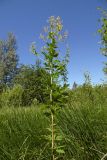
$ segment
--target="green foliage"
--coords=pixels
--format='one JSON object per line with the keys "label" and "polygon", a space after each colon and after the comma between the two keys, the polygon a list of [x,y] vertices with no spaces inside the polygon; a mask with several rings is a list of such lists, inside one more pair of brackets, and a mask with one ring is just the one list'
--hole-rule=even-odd
{"label": "green foliage", "polygon": [[13,78],[17,72],[18,58],[18,56],[16,54],[16,49],[17,49],[16,45],[16,41],[15,36],[11,33],[8,34],[8,39],[6,40],[0,40],[0,83],[4,85],[4,84],[6,85],[10,85]]}
{"label": "green foliage", "polygon": [[6,107],[6,106],[10,107],[14,106],[12,107],[17,107],[21,106],[23,101],[23,97],[22,96],[24,92],[23,88],[19,85],[14,86],[11,90],[11,88],[7,88],[5,92],[5,89],[0,96],[0,103],[1,107]]}
{"label": "green foliage", "polygon": [[105,47],[103,49],[102,47],[102,52],[106,57],[107,55],[107,18],[106,17],[102,19],[102,28],[97,31],[100,33],[103,46]]}
{"label": "green foliage", "polygon": [[[54,82],[58,82],[58,79],[62,77],[61,81],[61,83],[63,79],[65,83],[66,79],[67,81],[66,72],[67,74],[67,69],[66,69],[68,61],[69,55],[69,49],[67,48],[66,54],[64,59],[62,61],[60,57],[61,52],[60,54],[58,47],[58,42],[59,42],[68,36],[66,32],[62,32],[62,28],[63,28],[62,22],[60,18],[60,17],[55,18],[54,16],[51,16],[48,21],[49,26],[44,27],[44,33],[39,36],[44,40],[45,44],[45,45],[42,49],[41,55],[44,56],[44,66],[46,70],[50,73],[50,78],[52,75],[52,81]],[[35,55],[39,55],[36,50],[34,44],[32,46],[32,51]],[[59,38],[60,36],[61,38],[61,39]]]}
{"label": "green foliage", "polygon": [[[94,87],[90,85],[78,86],[75,90],[71,90],[69,96],[69,101],[66,105],[66,108],[64,108],[57,113],[55,119],[57,125],[55,131],[55,139],[57,144],[55,147],[57,153],[56,157],[60,160],[97,160],[102,158],[107,152],[107,92],[107,85],[98,85]],[[45,116],[41,109],[45,106],[38,106],[36,107],[16,108],[9,107],[11,108],[4,108],[0,109],[0,160],[15,160],[19,159],[30,160],[51,160],[51,155],[50,144],[49,139],[51,142],[51,127],[49,127],[50,123],[49,119]]]}
{"label": "green foliage", "polygon": [[[102,54],[107,57],[107,11],[103,11],[103,18],[101,20],[101,27],[98,31],[101,37],[101,42],[103,47],[101,49]],[[104,70],[103,70],[106,75],[107,73],[107,63],[105,63],[105,65]]]}
{"label": "green foliage", "polygon": [[[67,65],[69,57],[69,49],[67,48],[66,54],[63,60],[60,57],[61,53],[59,51],[58,47],[58,43],[62,40],[67,37],[67,33],[62,31],[63,27],[62,22],[60,18],[61,17],[57,17],[51,16],[48,21],[48,26],[44,27],[44,33],[39,36],[44,40],[45,44],[45,45],[42,49],[42,51],[40,55],[44,56],[44,60],[43,61],[45,70],[49,73],[50,78],[46,92],[49,93],[51,98],[50,98],[49,102],[50,110],[52,106],[52,110],[58,106],[59,109],[60,103],[62,103],[66,92],[67,86],[66,82],[67,80]],[[39,55],[37,52],[37,48],[36,50],[33,42],[32,48],[32,52],[37,56]],[[63,86],[58,85],[63,82],[61,81],[65,82]],[[61,102],[57,104],[57,102]],[[64,92],[64,97],[63,95]],[[61,99],[62,97],[62,101]]]}
{"label": "green foliage", "polygon": [[33,103],[34,105],[34,99],[37,99],[38,103],[47,103],[47,102],[49,98],[49,93],[46,92],[48,86],[49,80],[49,75],[43,68],[39,67],[37,66],[39,65],[33,66],[24,66],[24,65],[20,67],[19,72],[14,79],[14,83],[16,84],[20,84],[22,87],[24,91],[23,94],[23,106],[30,105]]}

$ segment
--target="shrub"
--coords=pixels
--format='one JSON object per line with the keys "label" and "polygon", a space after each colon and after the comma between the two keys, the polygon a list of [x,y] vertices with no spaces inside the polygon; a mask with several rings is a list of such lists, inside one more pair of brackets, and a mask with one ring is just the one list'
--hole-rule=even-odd
{"label": "shrub", "polygon": [[23,100],[22,96],[24,91],[22,87],[19,85],[15,85],[12,89],[8,88],[7,90],[3,91],[3,92],[0,97],[1,105],[1,107],[8,106],[8,107],[12,106],[17,107],[22,105],[22,100]]}

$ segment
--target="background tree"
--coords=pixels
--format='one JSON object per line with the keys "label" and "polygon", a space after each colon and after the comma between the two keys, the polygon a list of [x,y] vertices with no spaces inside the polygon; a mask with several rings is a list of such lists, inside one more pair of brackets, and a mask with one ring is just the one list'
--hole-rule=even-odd
{"label": "background tree", "polygon": [[[101,49],[102,54],[107,57],[107,11],[102,10],[103,16],[103,18],[101,18],[101,28],[97,31],[100,33],[102,46],[103,46]],[[107,62],[105,62],[104,72],[107,76]]]}
{"label": "background tree", "polygon": [[46,92],[49,81],[49,75],[40,65],[38,61],[36,64],[36,65],[29,66],[25,65],[22,65],[19,69],[19,73],[15,76],[14,81],[14,82],[12,83],[21,85],[24,90],[23,95],[23,106],[30,105],[32,104],[34,99],[38,99],[36,100],[40,103],[47,103],[47,102],[49,98],[49,93]]}
{"label": "background tree", "polygon": [[78,84],[74,81],[72,88],[72,90],[75,90],[78,86]]}
{"label": "background tree", "polygon": [[14,33],[9,33],[8,36],[7,40],[0,40],[0,82],[1,86],[6,85],[10,85],[12,81],[12,80],[15,75],[17,71],[18,59],[18,57],[16,53],[17,46],[16,43],[16,39],[14,35],[12,34]]}

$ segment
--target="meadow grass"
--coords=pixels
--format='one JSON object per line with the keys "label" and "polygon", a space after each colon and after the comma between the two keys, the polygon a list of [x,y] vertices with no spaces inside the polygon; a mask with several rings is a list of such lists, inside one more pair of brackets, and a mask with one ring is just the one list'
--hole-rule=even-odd
{"label": "meadow grass", "polygon": [[46,129],[48,125],[48,122],[42,113],[40,113],[37,109],[33,108],[17,108],[19,109],[13,108],[6,108],[0,110],[0,160],[15,160],[32,159],[43,159],[44,153],[46,153],[45,149],[47,143],[43,137],[43,135],[46,135],[47,133]]}
{"label": "meadow grass", "polygon": [[[67,105],[64,109],[57,113],[56,118],[56,122],[59,133],[63,138],[61,143],[64,147],[65,153],[58,159],[63,160],[100,160],[107,152],[107,102],[106,98],[100,96],[93,100],[85,97],[84,102],[81,94],[81,99],[79,99],[79,94],[74,100],[72,96]],[[35,106],[30,107],[25,107],[16,108],[10,107],[4,107],[0,109],[0,160],[51,160],[51,151],[49,141],[45,140],[45,135],[49,134],[48,130],[50,123],[49,119],[44,115],[41,106]]]}

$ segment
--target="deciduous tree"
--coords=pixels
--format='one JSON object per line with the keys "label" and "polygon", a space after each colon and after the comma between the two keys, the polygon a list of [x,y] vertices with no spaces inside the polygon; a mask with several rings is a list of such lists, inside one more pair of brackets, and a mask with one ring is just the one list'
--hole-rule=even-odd
{"label": "deciduous tree", "polygon": [[[107,11],[102,10],[103,16],[101,19],[101,28],[97,31],[100,33],[102,46],[101,51],[103,55],[107,57]],[[104,72],[107,76],[107,62],[105,62]]]}
{"label": "deciduous tree", "polygon": [[9,33],[8,36],[7,40],[0,40],[0,83],[2,87],[5,83],[5,85],[10,85],[12,80],[15,75],[17,71],[18,59],[18,57],[16,53],[17,46],[16,43],[16,39],[14,35],[12,34],[14,33]]}

